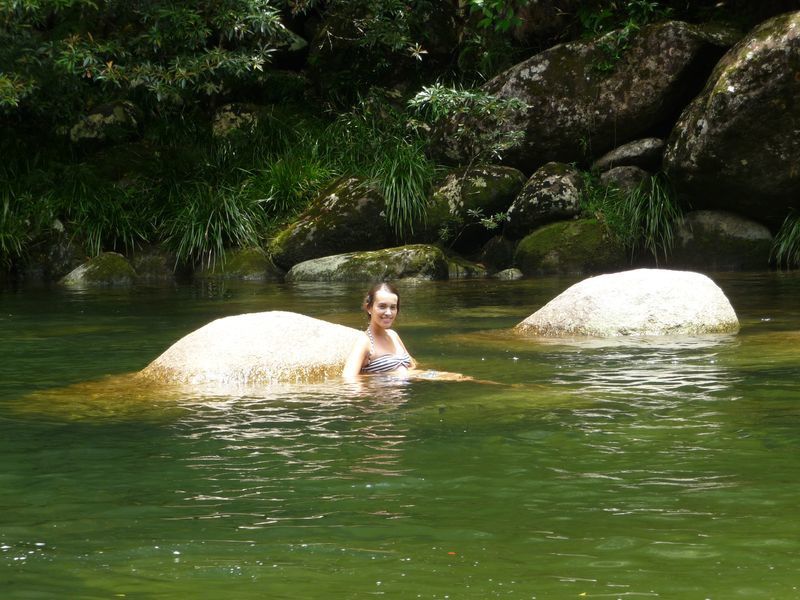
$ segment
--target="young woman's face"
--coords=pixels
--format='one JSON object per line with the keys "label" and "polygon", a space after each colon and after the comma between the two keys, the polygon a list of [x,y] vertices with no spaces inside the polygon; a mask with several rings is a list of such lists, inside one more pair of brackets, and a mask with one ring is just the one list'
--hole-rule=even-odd
{"label": "young woman's face", "polygon": [[373,305],[368,309],[371,314],[370,322],[385,329],[390,328],[397,315],[397,310],[398,300],[397,295],[389,292],[383,288],[374,293]]}

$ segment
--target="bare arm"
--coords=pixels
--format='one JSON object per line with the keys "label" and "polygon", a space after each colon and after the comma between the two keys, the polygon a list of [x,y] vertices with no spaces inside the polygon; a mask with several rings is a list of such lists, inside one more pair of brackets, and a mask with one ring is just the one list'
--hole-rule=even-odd
{"label": "bare arm", "polygon": [[343,378],[351,379],[357,377],[360,373],[362,367],[369,353],[369,341],[366,334],[362,334],[354,345],[342,371]]}

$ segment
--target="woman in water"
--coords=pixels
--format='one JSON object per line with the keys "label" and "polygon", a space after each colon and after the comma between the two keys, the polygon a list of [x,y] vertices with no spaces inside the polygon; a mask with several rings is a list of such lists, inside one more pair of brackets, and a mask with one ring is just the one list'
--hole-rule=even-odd
{"label": "woman in water", "polygon": [[414,359],[410,356],[398,334],[391,328],[400,308],[400,298],[397,290],[391,283],[378,283],[370,289],[362,306],[368,315],[369,323],[365,332],[356,343],[347,360],[343,370],[343,377],[351,378],[360,374],[387,373],[405,375],[417,365]]}

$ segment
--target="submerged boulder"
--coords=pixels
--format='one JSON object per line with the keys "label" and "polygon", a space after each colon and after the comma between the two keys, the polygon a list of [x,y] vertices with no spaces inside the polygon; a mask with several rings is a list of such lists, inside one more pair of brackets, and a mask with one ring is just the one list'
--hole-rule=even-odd
{"label": "submerged boulder", "polygon": [[163,383],[242,385],[246,384],[301,383],[317,381],[339,376],[349,353],[360,334],[357,330],[295,313],[279,311],[244,314],[218,319],[183,337],[138,374],[146,380]]}
{"label": "submerged boulder", "polygon": [[599,337],[630,336],[695,335],[715,333],[733,333],[739,330],[738,319],[728,300],[720,288],[706,276],[694,272],[651,269],[635,270],[592,277],[575,284],[516,326],[516,331],[529,335],[550,337],[592,336]]}
{"label": "submerged boulder", "polygon": [[97,287],[128,286],[133,284],[136,279],[136,273],[128,260],[120,254],[112,252],[106,252],[99,255],[82,264],[66,275],[60,280],[61,284],[70,287]]}
{"label": "submerged boulder", "polygon": [[800,207],[800,169],[797,158],[800,153],[800,40],[800,11],[776,17],[758,26],[726,54],[715,68],[704,90],[683,112],[668,142],[664,159],[665,169],[678,189],[691,197],[694,208],[715,208],[733,211],[778,228],[790,208]]}

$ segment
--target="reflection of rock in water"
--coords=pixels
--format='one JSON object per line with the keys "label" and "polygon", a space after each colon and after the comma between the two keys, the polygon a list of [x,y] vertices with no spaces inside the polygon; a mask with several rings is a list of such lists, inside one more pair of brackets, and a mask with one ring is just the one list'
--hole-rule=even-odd
{"label": "reflection of rock in water", "polygon": [[355,407],[366,412],[391,410],[406,401],[408,381],[382,377],[368,378],[355,382],[346,382],[340,379],[328,383],[308,384],[239,384],[209,383],[198,385],[153,382],[137,373],[112,376],[62,387],[36,391],[6,403],[9,409],[21,415],[68,421],[106,421],[110,420],[171,422],[189,416],[218,415],[238,415],[246,419],[249,412],[262,406],[279,407],[283,404],[290,406],[306,405],[337,410],[342,407]]}

